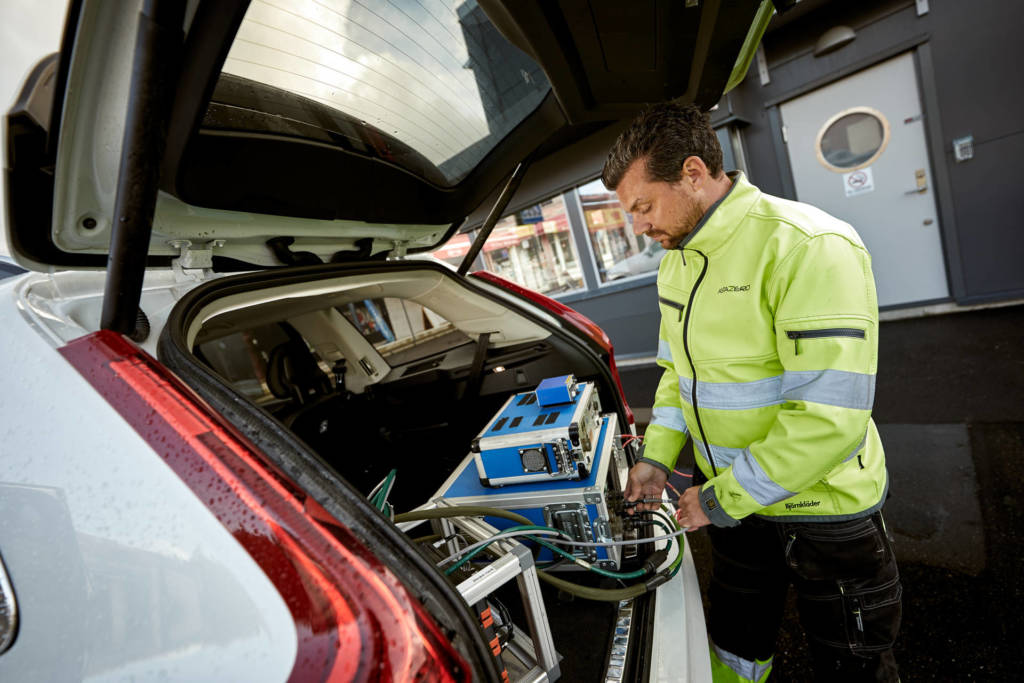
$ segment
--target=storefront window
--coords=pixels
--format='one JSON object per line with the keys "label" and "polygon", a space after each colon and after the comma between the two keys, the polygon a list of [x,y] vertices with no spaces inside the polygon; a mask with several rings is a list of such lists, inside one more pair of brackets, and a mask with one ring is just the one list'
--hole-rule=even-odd
{"label": "storefront window", "polygon": [[[501,219],[495,226],[480,254],[484,269],[536,291],[547,294],[558,294],[583,288],[582,272],[571,234],[564,199],[560,195]],[[460,234],[432,254],[454,265],[459,263],[469,249],[470,237]]]}
{"label": "storefront window", "polygon": [[613,192],[608,191],[599,178],[577,189],[594,256],[596,268],[601,284],[657,271],[665,251],[659,244],[646,237],[634,234],[629,216],[622,208]]}
{"label": "storefront window", "polygon": [[432,252],[431,255],[448,263],[454,267],[458,268],[469,250],[472,242],[472,234],[460,234],[455,235],[445,243],[438,249]]}

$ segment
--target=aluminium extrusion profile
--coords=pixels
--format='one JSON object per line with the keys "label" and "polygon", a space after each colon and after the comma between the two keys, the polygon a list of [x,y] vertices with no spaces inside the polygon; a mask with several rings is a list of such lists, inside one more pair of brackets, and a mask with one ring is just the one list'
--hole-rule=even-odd
{"label": "aluminium extrusion profile", "polygon": [[[502,538],[489,545],[485,551],[497,556],[496,560],[457,585],[457,589],[469,605],[474,605],[514,578],[517,582],[528,624],[530,636],[526,638],[517,630],[506,650],[527,667],[527,672],[516,681],[554,681],[560,677],[559,655],[556,650],[532,554],[530,550],[513,538]],[[457,531],[474,541],[489,539],[499,533],[498,529],[477,518],[460,517],[435,520],[445,538],[452,537]],[[450,552],[455,552],[454,542],[449,541]],[[438,501],[438,507],[445,505],[445,501]]]}

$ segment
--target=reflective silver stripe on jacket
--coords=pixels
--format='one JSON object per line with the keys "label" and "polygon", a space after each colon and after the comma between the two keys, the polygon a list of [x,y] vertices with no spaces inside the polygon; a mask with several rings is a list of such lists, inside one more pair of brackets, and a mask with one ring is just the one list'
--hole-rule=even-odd
{"label": "reflective silver stripe on jacket", "polygon": [[[781,395],[782,375],[749,382],[725,383],[697,382],[697,401],[701,409],[739,410],[758,408],[783,403]],[[693,380],[686,377],[679,377],[680,397],[688,404],[692,404],[692,394]]]}
{"label": "reflective silver stripe on jacket", "polygon": [[680,408],[666,407],[655,407],[652,411],[652,418],[648,426],[657,425],[685,433],[687,429],[682,411]]}
{"label": "reflective silver stripe on jacket", "polygon": [[786,400],[801,400],[859,410],[870,410],[872,406],[876,379],[874,375],[837,370],[823,370],[819,371],[786,371],[782,377],[782,397]]}
{"label": "reflective silver stripe on jacket", "polygon": [[792,492],[784,488],[771,479],[763,469],[760,464],[748,449],[744,449],[743,454],[733,462],[732,473],[738,484],[756,501],[761,505],[766,507],[797,494]]}
{"label": "reflective silver stripe on jacket", "polygon": [[[736,459],[742,457],[747,450],[746,448],[738,448],[724,447],[713,444],[707,444],[710,448],[716,467],[727,467],[733,464]],[[840,463],[845,463],[857,455],[865,447],[868,435],[866,430],[864,436],[848,455],[846,455]],[[710,462],[704,443],[698,439],[694,439],[695,446],[706,461]]]}
{"label": "reflective silver stripe on jacket", "polygon": [[[869,410],[872,406],[876,379],[874,375],[836,370],[815,371],[787,371],[781,375],[748,382],[722,383],[697,381],[697,401],[701,409],[732,410],[743,410],[767,407],[790,401],[800,400],[859,410]],[[685,377],[679,377],[680,398],[688,404],[692,404],[693,379]]]}
{"label": "reflective silver stripe on jacket", "polygon": [[657,360],[662,361],[673,362],[673,359],[669,342],[659,339]]}
{"label": "reflective silver stripe on jacket", "polygon": [[[735,460],[743,455],[746,450],[745,448],[733,448],[723,447],[712,444],[708,444],[714,459],[714,466],[724,468],[730,466]],[[694,443],[706,461],[711,462],[705,449],[704,443],[700,440],[695,438]]]}

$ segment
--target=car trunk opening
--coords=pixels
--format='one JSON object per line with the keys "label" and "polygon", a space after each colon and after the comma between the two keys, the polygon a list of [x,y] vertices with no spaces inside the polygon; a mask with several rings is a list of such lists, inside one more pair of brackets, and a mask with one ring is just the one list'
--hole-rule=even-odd
{"label": "car trunk opening", "polygon": [[[291,460],[326,470],[343,480],[346,488],[365,497],[394,470],[396,474],[388,501],[398,513],[426,504],[470,452],[471,442],[512,394],[532,390],[544,378],[572,373],[581,381],[595,381],[605,412],[618,412],[623,425],[625,408],[599,349],[564,327],[559,319],[535,308],[518,306],[492,285],[461,278],[434,263],[410,261],[375,265],[317,266],[224,278],[202,285],[185,296],[171,313],[158,345],[160,359],[267,451],[276,451],[286,472]],[[602,674],[608,650],[613,640],[617,608],[607,603],[576,600],[545,585],[545,599],[556,646],[564,658],[561,669],[595,679]],[[524,623],[514,582],[495,593],[520,625]],[[571,581],[601,587],[617,586],[615,581],[577,571]],[[589,645],[579,649],[580,624],[586,624]],[[406,533],[410,540],[430,533],[421,526]],[[648,600],[636,600],[637,616],[648,608]]]}

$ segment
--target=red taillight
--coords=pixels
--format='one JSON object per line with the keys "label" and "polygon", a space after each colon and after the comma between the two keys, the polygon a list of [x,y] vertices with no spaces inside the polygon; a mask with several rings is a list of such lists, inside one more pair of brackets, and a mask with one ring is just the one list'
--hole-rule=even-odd
{"label": "red taillight", "polygon": [[418,602],[380,561],[327,511],[307,496],[260,452],[157,361],[123,337],[110,331],[101,331],[70,342],[59,351],[174,470],[248,552],[279,591],[294,619],[299,640],[297,657],[289,680],[314,681],[468,681],[469,669]]}
{"label": "red taillight", "polygon": [[612,342],[602,328],[582,314],[552,298],[519,285],[487,271],[474,271],[471,275],[512,292],[556,315],[575,327],[586,336],[598,344],[608,355],[608,363],[626,412],[626,416],[629,424],[634,424],[634,417],[626,399],[614,359]]}

